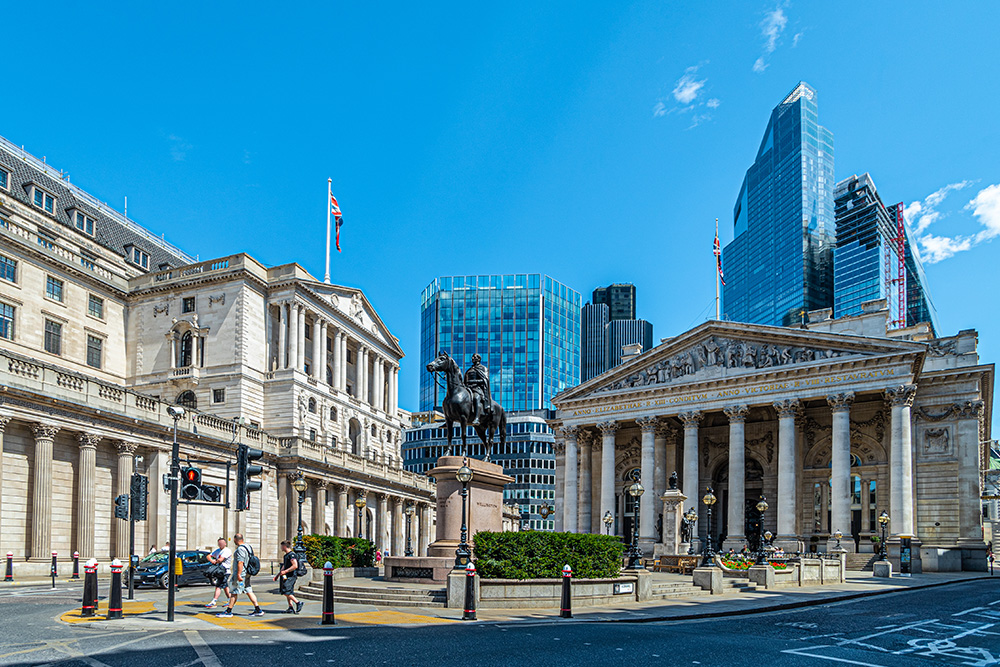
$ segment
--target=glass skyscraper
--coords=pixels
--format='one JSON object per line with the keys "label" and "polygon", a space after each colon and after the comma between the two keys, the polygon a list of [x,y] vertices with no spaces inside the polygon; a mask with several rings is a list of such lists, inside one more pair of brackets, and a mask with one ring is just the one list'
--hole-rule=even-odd
{"label": "glass skyscraper", "polygon": [[455,359],[464,372],[471,364],[472,354],[478,353],[489,370],[493,397],[508,411],[551,409],[550,399],[563,390],[580,383],[580,355],[581,297],[579,293],[545,275],[536,274],[439,277],[430,283],[421,295],[421,349],[420,410],[428,411],[440,406],[445,394],[442,378],[439,385],[424,368],[442,350]]}
{"label": "glass skyscraper", "polygon": [[806,311],[832,307],[832,271],[834,159],[832,132],[818,124],[818,108],[815,89],[801,82],[772,112],[754,163],[747,171],[734,210],[734,240],[724,248],[724,265],[727,282],[723,295],[725,318],[735,321],[786,326],[800,323]]}
{"label": "glass skyscraper", "polygon": [[587,304],[583,306],[581,315],[582,323],[581,350],[581,381],[584,382],[605,372],[608,368],[606,331],[609,320],[609,306],[604,303]]}

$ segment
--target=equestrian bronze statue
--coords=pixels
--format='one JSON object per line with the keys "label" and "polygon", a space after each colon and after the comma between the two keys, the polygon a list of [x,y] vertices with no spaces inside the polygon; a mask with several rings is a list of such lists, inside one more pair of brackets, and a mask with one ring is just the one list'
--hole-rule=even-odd
{"label": "equestrian bronze statue", "polygon": [[486,448],[485,461],[489,462],[492,453],[493,431],[497,432],[501,447],[506,441],[506,428],[507,416],[501,405],[492,399],[490,391],[488,369],[480,364],[479,354],[473,356],[473,366],[463,375],[456,362],[446,352],[442,352],[426,366],[427,372],[444,374],[446,381],[446,395],[442,402],[442,407],[446,422],[449,456],[454,453],[452,446],[453,425],[457,422],[461,425],[462,454],[468,456],[468,449],[466,440],[467,426],[472,425]]}

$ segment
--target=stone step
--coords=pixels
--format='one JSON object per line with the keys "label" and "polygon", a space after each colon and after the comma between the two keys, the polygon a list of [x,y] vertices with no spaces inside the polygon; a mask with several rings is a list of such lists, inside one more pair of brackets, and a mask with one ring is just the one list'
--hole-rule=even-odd
{"label": "stone step", "polygon": [[846,569],[852,571],[872,571],[874,562],[877,558],[877,554],[861,553],[850,553],[846,555]]}

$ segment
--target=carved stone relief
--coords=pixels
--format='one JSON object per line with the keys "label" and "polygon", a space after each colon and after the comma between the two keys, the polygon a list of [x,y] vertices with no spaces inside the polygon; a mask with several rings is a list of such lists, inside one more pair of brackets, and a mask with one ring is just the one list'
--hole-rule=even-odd
{"label": "carved stone relief", "polygon": [[924,432],[924,436],[922,446],[922,453],[931,456],[943,456],[951,454],[951,444],[949,428],[945,426],[938,428],[927,428]]}

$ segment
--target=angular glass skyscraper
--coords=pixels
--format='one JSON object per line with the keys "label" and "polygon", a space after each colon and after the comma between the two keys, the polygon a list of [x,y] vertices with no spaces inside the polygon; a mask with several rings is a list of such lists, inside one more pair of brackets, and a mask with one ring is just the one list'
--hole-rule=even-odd
{"label": "angular glass skyscraper", "polygon": [[421,351],[420,410],[429,411],[441,405],[446,390],[424,368],[441,350],[453,357],[464,372],[471,364],[472,354],[478,353],[489,370],[493,396],[508,411],[551,409],[550,399],[561,391],[580,383],[580,355],[581,297],[579,293],[545,275],[537,274],[440,277],[429,284],[421,296]]}
{"label": "angular glass skyscraper", "polygon": [[734,210],[734,240],[724,248],[724,264],[727,283],[723,295],[725,318],[735,321],[786,326],[801,323],[804,312],[832,306],[832,270],[834,159],[832,132],[818,124],[818,109],[815,90],[801,81],[772,112],[754,163],[747,171]]}
{"label": "angular glass skyscraper", "polygon": [[581,381],[584,382],[605,372],[608,367],[606,330],[609,320],[609,306],[604,303],[589,303],[583,306],[581,315],[582,323],[581,348]]}

